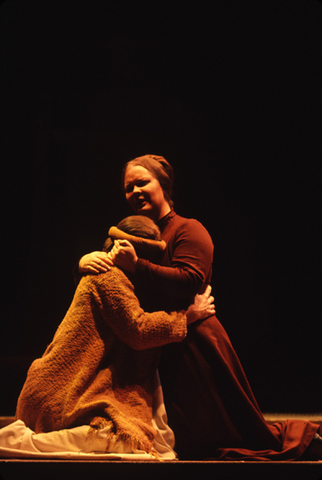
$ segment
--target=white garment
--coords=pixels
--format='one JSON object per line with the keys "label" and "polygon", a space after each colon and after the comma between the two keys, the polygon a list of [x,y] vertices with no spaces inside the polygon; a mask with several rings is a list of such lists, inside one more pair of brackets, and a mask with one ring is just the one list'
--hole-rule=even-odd
{"label": "white garment", "polygon": [[119,459],[144,460],[155,460],[155,457],[142,451],[130,452],[119,443],[113,452],[113,446],[111,441],[111,449],[112,453],[104,453],[106,448],[106,435],[103,437],[105,429],[99,430],[95,438],[86,442],[87,434],[89,429],[88,425],[77,427],[70,429],[37,434],[30,430],[20,419],[0,430],[0,457],[8,458],[28,458],[32,457],[41,458],[86,458],[90,459],[97,458],[104,458],[108,460]]}
{"label": "white garment", "polygon": [[158,371],[155,374],[154,384],[155,388],[154,393],[152,410],[153,412],[153,417],[152,424],[156,431],[156,436],[154,442],[154,447],[161,459],[173,460],[176,459],[176,454],[174,450],[175,442],[175,438],[173,430],[169,427],[166,410],[164,402],[163,392]]}

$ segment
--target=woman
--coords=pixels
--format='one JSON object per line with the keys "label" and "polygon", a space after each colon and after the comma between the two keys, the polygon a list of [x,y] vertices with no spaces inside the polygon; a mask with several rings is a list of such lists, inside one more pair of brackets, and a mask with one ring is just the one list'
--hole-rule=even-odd
{"label": "woman", "polygon": [[[319,425],[309,422],[289,420],[272,425],[266,423],[258,406],[236,354],[225,331],[214,314],[208,319],[190,326],[186,339],[179,344],[163,347],[160,372],[170,424],[176,435],[176,448],[180,458],[195,459],[201,458],[271,460],[293,460],[301,458],[322,458],[322,449],[319,443]],[[171,166],[162,156],[146,155],[132,160],[125,165],[123,172],[123,184],[126,198],[136,214],[145,215],[156,222],[167,245],[159,266],[138,257],[130,246],[120,246],[113,262],[131,272],[151,290],[150,297],[155,308],[170,310],[188,305],[193,295],[204,290],[210,280],[213,248],[210,236],[201,224],[195,220],[182,218],[173,211],[171,197],[173,173]],[[82,258],[80,262],[80,271],[99,271],[109,268],[105,258],[94,253]]]}
{"label": "woman", "polygon": [[[160,351],[159,347],[169,342],[179,342],[184,339],[188,323],[213,313],[214,309],[209,290],[205,296],[197,296],[194,304],[184,311],[167,314],[163,312],[145,313],[140,306],[130,276],[117,267],[113,267],[105,274],[84,276],[77,289],[72,304],[43,356],[32,364],[17,404],[16,420],[20,420],[43,441],[43,434],[54,432],[46,438],[50,442],[52,438],[54,444],[49,447],[55,451],[59,442],[64,445],[64,438],[72,436],[73,440],[67,447],[88,452],[95,448],[103,452],[134,453],[138,451],[155,454],[163,454],[156,447],[155,441],[156,431],[152,416],[152,407],[156,397],[156,373]],[[155,258],[165,249],[165,242],[160,239],[160,232],[151,219],[136,215],[124,220],[116,227],[111,228],[109,233],[116,243],[118,239],[128,245],[134,245],[140,255],[145,258]],[[109,238],[104,247],[107,253],[114,244]],[[25,439],[22,444],[34,445]],[[113,251],[107,255],[113,258]]]}

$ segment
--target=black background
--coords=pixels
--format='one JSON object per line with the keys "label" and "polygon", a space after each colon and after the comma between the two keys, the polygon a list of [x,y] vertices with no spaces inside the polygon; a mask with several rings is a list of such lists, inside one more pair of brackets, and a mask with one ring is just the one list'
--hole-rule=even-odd
{"label": "black background", "polygon": [[217,315],[230,335],[263,411],[321,412],[321,243],[319,238],[321,201],[322,5],[316,0],[237,1],[221,0],[168,6],[153,2],[63,1],[6,1],[0,6],[1,66],[1,283],[1,415],[14,415],[16,400],[31,360],[42,354],[68,308],[74,292],[72,270],[80,255],[101,248],[109,227],[130,213],[119,186],[122,165],[133,157],[147,153],[163,154],[175,169],[175,208],[178,214],[199,219],[211,233],[215,247],[213,284]]}

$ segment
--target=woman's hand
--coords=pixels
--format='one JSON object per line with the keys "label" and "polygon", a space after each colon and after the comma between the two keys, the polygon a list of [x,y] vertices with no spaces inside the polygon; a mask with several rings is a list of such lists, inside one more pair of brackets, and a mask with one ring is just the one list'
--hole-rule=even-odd
{"label": "woman's hand", "polygon": [[109,270],[114,265],[113,261],[111,257],[108,253],[100,251],[95,251],[85,255],[80,259],[79,264],[79,273],[103,273]]}
{"label": "woman's hand", "polygon": [[132,244],[128,241],[124,239],[124,240],[114,240],[114,246],[111,252],[111,256],[113,259],[114,264],[123,270],[133,273],[135,272],[136,266],[138,259],[136,252]]}
{"label": "woman's hand", "polygon": [[197,294],[194,299],[194,303],[190,305],[186,312],[187,318],[187,323],[188,325],[199,319],[204,319],[210,316],[215,314],[214,297],[210,295],[211,293],[211,287],[212,286],[208,285],[204,293],[200,295]]}

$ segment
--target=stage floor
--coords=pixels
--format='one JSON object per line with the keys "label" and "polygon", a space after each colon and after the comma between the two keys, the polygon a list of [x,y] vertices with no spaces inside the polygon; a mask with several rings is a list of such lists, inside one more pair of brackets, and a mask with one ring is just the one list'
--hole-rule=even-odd
{"label": "stage floor", "polygon": [[[0,459],[0,480],[16,480],[20,479],[29,480],[61,480],[73,478],[80,480],[94,479],[132,480],[150,478],[154,480],[159,478],[166,479],[202,480],[207,479],[222,480],[322,480],[322,461],[314,462],[281,462],[263,461],[259,462],[237,461],[166,461],[162,462],[152,461],[126,461],[114,460],[110,461],[104,460],[59,460],[37,459]],[[266,421],[272,422],[292,418],[301,418],[322,423],[322,414],[265,414]],[[4,426],[12,421],[12,417],[0,417],[0,425]]]}
{"label": "stage floor", "polygon": [[159,462],[100,461],[34,460],[1,459],[0,464],[0,480],[16,480],[20,479],[29,480],[47,480],[68,479],[87,480],[92,478],[96,480],[106,479],[121,480],[133,480],[150,478],[154,480],[159,478],[166,479],[202,480],[206,479],[221,480],[312,480],[322,480],[322,462],[225,462],[207,461],[189,462],[185,461]]}

